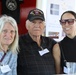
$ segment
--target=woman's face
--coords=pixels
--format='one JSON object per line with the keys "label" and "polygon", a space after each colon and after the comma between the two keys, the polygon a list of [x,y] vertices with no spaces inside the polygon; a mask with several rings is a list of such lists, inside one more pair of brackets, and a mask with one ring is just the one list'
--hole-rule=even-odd
{"label": "woman's face", "polygon": [[68,35],[72,36],[70,35],[75,35],[76,31],[76,22],[75,18],[72,14],[68,13],[65,13],[62,17],[62,26],[63,30],[66,34],[66,35],[70,36]]}
{"label": "woman's face", "polygon": [[9,23],[5,23],[5,24],[0,35],[0,41],[2,45],[3,46],[7,46],[5,45],[9,46],[14,40],[15,36],[15,30],[13,26]]}

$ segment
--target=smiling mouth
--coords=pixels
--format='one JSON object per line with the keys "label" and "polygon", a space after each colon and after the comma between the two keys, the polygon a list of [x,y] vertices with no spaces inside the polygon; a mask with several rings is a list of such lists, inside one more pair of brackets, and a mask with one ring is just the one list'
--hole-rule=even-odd
{"label": "smiling mouth", "polygon": [[65,28],[65,30],[70,30],[70,28]]}

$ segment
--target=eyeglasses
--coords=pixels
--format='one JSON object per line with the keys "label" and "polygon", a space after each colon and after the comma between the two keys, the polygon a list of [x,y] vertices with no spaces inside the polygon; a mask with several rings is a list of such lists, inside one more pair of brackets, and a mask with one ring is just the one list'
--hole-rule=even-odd
{"label": "eyeglasses", "polygon": [[75,20],[76,22],[76,19],[68,19],[64,20],[60,20],[60,24],[62,25],[66,25],[66,21],[69,25],[73,25],[74,23]]}

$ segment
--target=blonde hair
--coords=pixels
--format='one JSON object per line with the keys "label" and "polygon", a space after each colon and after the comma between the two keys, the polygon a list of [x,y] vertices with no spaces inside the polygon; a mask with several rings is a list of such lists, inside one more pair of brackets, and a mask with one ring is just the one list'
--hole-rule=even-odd
{"label": "blonde hair", "polygon": [[[4,15],[3,14],[0,18],[0,35],[2,32],[2,30],[6,22],[9,22],[14,28],[16,32],[15,31],[15,36],[14,40],[10,46],[9,45],[9,50],[10,50],[14,53],[18,53],[19,49],[18,40],[19,42],[19,37],[17,24],[15,20],[15,19],[10,16]],[[0,41],[0,49],[2,49],[2,46]]]}

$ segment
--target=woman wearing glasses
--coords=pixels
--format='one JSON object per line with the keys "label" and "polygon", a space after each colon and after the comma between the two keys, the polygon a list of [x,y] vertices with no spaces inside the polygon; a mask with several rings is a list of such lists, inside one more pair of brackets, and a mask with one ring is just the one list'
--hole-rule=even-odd
{"label": "woman wearing glasses", "polygon": [[61,41],[60,40],[59,46],[60,44],[61,56],[61,65],[64,73],[71,74],[76,74],[76,13],[73,11],[68,11],[64,12],[61,16],[60,23],[62,27],[62,28],[66,35],[64,39]]}

